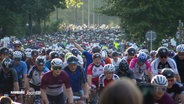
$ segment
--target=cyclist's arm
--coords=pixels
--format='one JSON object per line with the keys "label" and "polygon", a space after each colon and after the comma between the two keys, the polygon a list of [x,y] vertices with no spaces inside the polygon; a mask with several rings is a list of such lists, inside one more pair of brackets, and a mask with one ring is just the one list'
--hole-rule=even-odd
{"label": "cyclist's arm", "polygon": [[19,86],[18,82],[14,82],[13,84],[14,88],[15,91],[19,91]]}
{"label": "cyclist's arm", "polygon": [[13,86],[15,91],[19,91],[19,90],[18,77],[16,72],[13,68],[11,71],[12,71],[13,79]]}
{"label": "cyclist's arm", "polygon": [[87,78],[89,86],[93,85],[92,84],[92,75],[87,75]]}
{"label": "cyclist's arm", "polygon": [[77,49],[82,52],[84,51],[84,49],[72,39],[70,39],[68,38],[69,41],[74,44]]}
{"label": "cyclist's arm", "polygon": [[89,93],[88,90],[89,92],[89,87],[87,81],[83,86],[84,93],[84,97],[87,98],[89,97]]}
{"label": "cyclist's arm", "polygon": [[40,88],[42,101],[45,103],[43,104],[49,104],[49,102],[46,94],[44,89]]}
{"label": "cyclist's arm", "polygon": [[66,92],[68,99],[69,104],[72,104],[73,102],[73,93],[71,87],[70,87],[66,89]]}

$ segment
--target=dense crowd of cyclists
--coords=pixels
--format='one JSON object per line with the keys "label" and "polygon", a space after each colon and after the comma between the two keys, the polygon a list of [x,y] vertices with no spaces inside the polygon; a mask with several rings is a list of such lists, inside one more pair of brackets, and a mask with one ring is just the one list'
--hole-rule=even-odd
{"label": "dense crowd of cyclists", "polygon": [[[38,47],[33,49],[35,42],[31,42],[30,48],[25,48],[25,44],[29,44],[24,41],[29,39],[14,40],[9,47],[1,47],[0,50],[0,96],[9,96],[14,101],[24,104],[75,104],[107,104],[102,101],[104,89],[108,87],[112,83],[122,79],[123,78],[128,78],[144,92],[142,88],[148,85],[152,92],[149,102],[147,99],[145,93],[143,95],[145,104],[152,104],[156,103],[161,104],[184,104],[184,89],[183,85],[184,81],[184,44],[177,45],[176,50],[169,50],[165,47],[160,47],[156,50],[147,51],[139,50],[133,46],[129,45],[119,49],[115,49],[114,44],[111,47],[105,40],[101,41],[99,37],[105,38],[103,34],[110,34],[114,36],[118,35],[120,33],[114,29],[109,29],[105,31],[95,30],[95,32],[91,29],[85,28],[80,29],[80,31],[71,32],[69,29],[64,32],[51,35],[47,38],[39,37],[48,42],[47,46]],[[92,42],[99,43],[101,44],[84,45],[82,41],[89,41]],[[66,45],[71,44],[67,49],[62,41],[64,37]],[[13,91],[23,91],[24,94],[13,93]],[[56,43],[61,43],[54,47],[48,47]],[[81,37],[80,33],[85,35],[87,38]],[[68,37],[59,34],[68,34]],[[113,92],[117,94],[122,92]],[[21,48],[24,44],[24,49]]]}

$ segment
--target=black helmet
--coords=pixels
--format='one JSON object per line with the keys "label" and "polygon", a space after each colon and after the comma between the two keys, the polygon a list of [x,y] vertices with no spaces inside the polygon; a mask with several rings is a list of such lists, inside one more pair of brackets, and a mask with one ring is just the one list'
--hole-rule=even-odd
{"label": "black helmet", "polygon": [[49,53],[53,50],[51,49],[46,49],[46,54],[51,54]]}
{"label": "black helmet", "polygon": [[38,56],[36,59],[36,64],[39,65],[44,65],[45,64],[45,60],[42,56]]}
{"label": "black helmet", "polygon": [[71,53],[74,55],[78,55],[79,53],[78,49],[74,48],[71,50]]}
{"label": "black helmet", "polygon": [[128,55],[133,56],[137,53],[136,52],[135,48],[131,47],[130,47],[126,50],[128,54]]}
{"label": "black helmet", "polygon": [[92,52],[95,53],[100,53],[101,49],[99,46],[96,46],[92,48]]}
{"label": "black helmet", "polygon": [[67,59],[67,63],[70,64],[78,64],[78,60],[76,56],[71,56]]}
{"label": "black helmet", "polygon": [[102,58],[101,54],[99,53],[95,53],[94,55],[93,53],[92,59],[98,58]]}
{"label": "black helmet", "polygon": [[174,50],[168,50],[168,56],[172,58],[173,56],[174,58],[175,54]]}
{"label": "black helmet", "polygon": [[160,49],[159,47],[157,51],[158,53],[159,58],[160,57],[164,57],[168,56],[168,49],[165,47],[160,47]]}
{"label": "black helmet", "polygon": [[38,56],[39,54],[40,53],[36,50],[32,50],[31,52],[31,56]]}
{"label": "black helmet", "polygon": [[13,62],[11,58],[7,57],[3,59],[2,64],[3,69],[9,69],[13,67]]}
{"label": "black helmet", "polygon": [[66,55],[62,52],[59,53],[60,57],[64,58],[65,56]]}
{"label": "black helmet", "polygon": [[118,52],[114,51],[113,53],[112,51],[112,56],[115,57],[117,57],[119,55]]}
{"label": "black helmet", "polygon": [[6,47],[2,47],[0,50],[0,54],[9,54],[9,49]]}
{"label": "black helmet", "polygon": [[170,68],[164,68],[161,73],[163,75],[167,78],[173,78],[174,76],[174,71]]}
{"label": "black helmet", "polygon": [[128,71],[129,70],[129,66],[126,60],[121,60],[121,62],[119,64],[119,70],[125,72],[123,71]]}
{"label": "black helmet", "polygon": [[55,51],[53,51],[49,53],[49,57],[52,59],[57,58],[59,58],[59,54]]}

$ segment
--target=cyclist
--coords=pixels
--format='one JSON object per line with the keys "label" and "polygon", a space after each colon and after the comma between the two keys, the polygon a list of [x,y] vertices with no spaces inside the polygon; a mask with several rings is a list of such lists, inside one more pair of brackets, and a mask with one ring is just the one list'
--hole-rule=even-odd
{"label": "cyclist", "polygon": [[62,60],[58,58],[54,58],[51,62],[51,71],[48,72],[43,75],[41,79],[41,83],[40,87],[42,100],[43,100],[44,104],[65,104],[63,90],[63,83],[66,89],[66,92],[68,99],[69,104],[72,104],[73,102],[73,95],[72,90],[70,85],[70,81],[68,76],[66,72],[62,70],[63,68],[63,64]]}
{"label": "cyclist", "polygon": [[11,97],[11,91],[19,91],[18,79],[17,74],[13,67],[13,61],[8,57],[6,57],[2,62],[2,68],[4,69],[0,70],[0,94],[9,94]]}
{"label": "cyclist", "polygon": [[31,58],[29,58],[25,61],[27,65],[28,70],[32,69],[32,67],[37,63],[35,63],[37,56],[38,58],[39,52],[36,50],[32,50],[31,53]]}
{"label": "cyclist", "polygon": [[154,97],[155,103],[160,104],[174,104],[174,102],[171,96],[169,96],[169,94],[165,91],[167,90],[168,82],[165,76],[161,75],[156,75],[152,78],[151,83],[153,85],[154,89]]}
{"label": "cyclist", "polygon": [[82,68],[84,63],[82,58],[78,50],[79,49],[73,48],[71,51],[72,54],[77,57],[79,63]]}
{"label": "cyclist", "polygon": [[100,53],[95,53],[95,55],[94,53],[92,57],[93,59],[93,63],[92,63],[88,66],[87,73],[87,78],[89,86],[92,86],[93,83],[96,87],[98,87],[98,83],[99,77],[104,71],[103,69],[104,65],[101,61],[102,58]]}
{"label": "cyclist", "polygon": [[51,69],[51,63],[52,59],[57,58],[59,58],[59,53],[58,53],[55,51],[51,51],[49,54],[49,59],[46,61],[45,66],[50,69]]}
{"label": "cyclist", "polygon": [[150,64],[147,60],[147,56],[146,53],[142,52],[139,52],[138,56],[132,59],[129,66],[132,71],[133,71],[135,75],[136,81],[140,82],[143,81],[149,82],[149,81],[152,77],[152,72]]}
{"label": "cyclist", "polygon": [[135,82],[136,82],[134,72],[131,70],[130,69],[128,64],[126,60],[121,60],[121,62],[119,64],[119,68],[120,69],[116,70],[116,74],[121,78],[123,77],[127,77],[131,79]]}
{"label": "cyclist", "polygon": [[184,83],[184,66],[183,68],[184,62],[184,44],[181,44],[177,46],[176,49],[177,54],[172,58],[175,60],[178,71],[179,74],[181,78],[181,82]]}
{"label": "cyclist", "polygon": [[115,80],[119,79],[119,76],[115,74],[114,75],[115,69],[114,65],[110,64],[106,64],[103,69],[104,69],[104,73],[99,76],[99,87],[100,93],[103,89],[104,88],[108,85],[110,85],[108,84]]}
{"label": "cyclist", "polygon": [[[70,82],[72,89],[74,97],[75,96],[80,96],[81,98],[82,99],[87,99],[89,95],[88,92],[89,87],[87,81],[86,75],[82,67],[79,65],[78,60],[76,56],[70,56],[67,60],[67,64],[68,64],[64,69],[69,76]],[[84,100],[80,100],[78,103],[79,103],[79,102],[83,104],[85,103]],[[84,90],[84,95],[83,93]]]}
{"label": "cyclist", "polygon": [[150,53],[150,58],[148,59],[149,63],[152,63],[153,60],[157,58],[156,57],[157,52],[154,50],[153,49]]}
{"label": "cyclist", "polygon": [[184,88],[183,84],[176,81],[175,79],[173,70],[169,68],[164,68],[161,73],[163,75],[167,78],[168,82],[167,91],[174,100],[176,104],[181,104],[179,103],[184,104]]}
{"label": "cyclist", "polygon": [[112,64],[111,60],[108,55],[107,53],[107,49],[106,51],[105,49],[101,51],[102,59],[104,60],[105,64]]}
{"label": "cyclist", "polygon": [[[36,64],[29,70],[28,74],[28,78],[27,78],[29,83],[28,90],[31,91],[40,91],[40,86],[41,76],[45,73],[49,71],[49,69],[48,68],[44,66],[45,61],[43,56],[38,56],[36,59]],[[29,103],[31,102],[26,102]]]}
{"label": "cyclist", "polygon": [[4,58],[8,57],[10,52],[8,48],[7,47],[4,47],[0,48],[0,71],[2,68],[2,62]]}
{"label": "cyclist", "polygon": [[136,52],[135,48],[131,47],[127,48],[127,49],[125,53],[126,55],[127,56],[123,57],[123,60],[125,60],[129,63],[127,64],[130,64],[130,61],[136,56]]}
{"label": "cyclist", "polygon": [[175,76],[178,82],[179,81],[180,83],[180,80],[181,82],[180,77],[178,73],[178,70],[176,64],[174,60],[168,57],[168,53],[169,55],[168,50],[166,47],[161,47],[159,48],[158,48],[157,52],[158,58],[155,59],[151,64],[153,75],[155,75],[160,74],[162,69],[165,68],[169,68],[173,69],[173,70],[175,74]]}
{"label": "cyclist", "polygon": [[15,40],[13,43],[14,47],[14,51],[20,51],[22,53],[22,57],[21,60],[24,61],[26,60],[26,55],[21,49],[22,44],[19,40]]}
{"label": "cyclist", "polygon": [[112,57],[111,61],[114,66],[117,71],[118,69],[118,67],[121,60],[119,57],[119,56],[118,52],[114,51],[113,53],[112,51]]}

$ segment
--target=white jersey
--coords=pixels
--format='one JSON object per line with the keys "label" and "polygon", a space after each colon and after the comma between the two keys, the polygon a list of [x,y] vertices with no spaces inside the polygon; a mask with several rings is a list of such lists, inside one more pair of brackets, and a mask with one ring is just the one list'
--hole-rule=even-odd
{"label": "white jersey", "polygon": [[112,64],[116,67],[120,65],[118,64],[122,61],[121,60],[119,57],[116,63],[112,58],[111,60]]}
{"label": "white jersey", "polygon": [[153,60],[151,64],[153,75],[159,75],[157,74],[161,73],[162,69],[165,68],[169,68],[173,69],[173,70],[175,74],[178,74],[178,70],[175,62],[173,59],[168,57],[167,60],[167,62],[163,64],[164,63],[161,63],[159,58],[157,58],[154,60]]}

